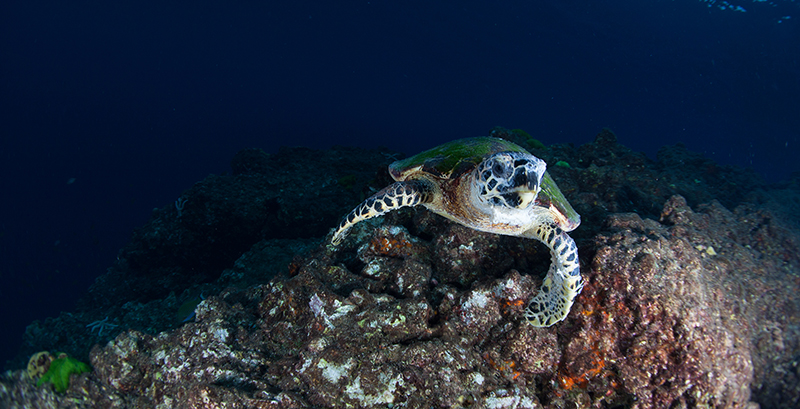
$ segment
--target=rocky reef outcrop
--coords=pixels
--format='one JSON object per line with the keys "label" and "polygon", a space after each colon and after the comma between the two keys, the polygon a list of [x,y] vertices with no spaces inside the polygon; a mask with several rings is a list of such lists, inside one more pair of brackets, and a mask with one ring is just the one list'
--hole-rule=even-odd
{"label": "rocky reef outcrop", "polygon": [[[768,186],[751,172],[718,165],[679,146],[663,148],[655,162],[620,145],[611,131],[603,130],[591,145],[528,146],[548,163],[552,175],[584,221],[575,233],[586,284],[566,321],[546,329],[528,326],[521,313],[551,262],[548,250],[536,241],[476,232],[423,210],[406,209],[357,225],[339,249],[330,247],[324,237],[354,205],[389,181],[384,169],[396,153],[341,148],[301,155],[289,148],[271,156],[250,149],[237,155],[231,175],[211,176],[185,192],[182,212],[172,205],[154,211],[152,221],[136,232],[115,266],[91,288],[78,310],[29,326],[23,349],[0,379],[0,407],[151,408],[459,407],[532,408],[797,407],[800,394],[800,222],[800,179]],[[64,351],[91,364],[93,371],[73,376],[65,394],[37,385],[22,369],[28,357],[41,350]],[[521,134],[497,128],[494,135],[530,144]],[[104,333],[85,326],[106,317]],[[186,304],[195,307],[193,316],[175,315]]]}

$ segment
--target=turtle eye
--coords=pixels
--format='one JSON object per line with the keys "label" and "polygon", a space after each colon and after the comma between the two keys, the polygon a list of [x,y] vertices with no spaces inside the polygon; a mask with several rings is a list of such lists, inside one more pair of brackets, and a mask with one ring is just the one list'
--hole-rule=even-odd
{"label": "turtle eye", "polygon": [[506,165],[500,162],[496,162],[492,167],[492,171],[493,175],[497,178],[507,178],[509,175],[509,170]]}

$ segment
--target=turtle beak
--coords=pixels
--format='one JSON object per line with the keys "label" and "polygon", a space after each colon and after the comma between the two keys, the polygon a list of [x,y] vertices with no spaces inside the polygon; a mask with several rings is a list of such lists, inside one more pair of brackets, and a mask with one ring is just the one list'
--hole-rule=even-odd
{"label": "turtle beak", "polygon": [[[511,182],[512,188],[507,191],[517,193],[520,200],[519,208],[525,208],[533,202],[535,202],[540,191],[540,183],[545,166],[541,166],[541,170],[537,172],[532,166],[518,166],[514,174],[511,178]],[[515,166],[519,165],[515,161]]]}
{"label": "turtle beak", "polygon": [[549,172],[545,172],[542,179],[541,188],[536,199],[535,204],[542,207],[548,208],[553,212],[555,221],[561,229],[567,232],[574,230],[580,225],[580,216],[572,207],[563,195],[553,179],[550,177]]}
{"label": "turtle beak", "polygon": [[539,183],[539,178],[534,175],[528,175],[527,180],[509,191],[517,194],[520,200],[518,208],[526,208],[530,204],[536,200],[540,190]]}

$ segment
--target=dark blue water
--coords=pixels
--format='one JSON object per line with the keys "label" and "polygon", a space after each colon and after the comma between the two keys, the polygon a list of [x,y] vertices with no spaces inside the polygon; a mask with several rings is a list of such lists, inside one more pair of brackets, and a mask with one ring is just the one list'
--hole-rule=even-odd
{"label": "dark blue water", "polygon": [[615,130],[623,144],[652,156],[660,146],[680,142],[724,164],[752,167],[769,181],[777,181],[800,169],[800,8],[795,1],[660,1],[656,0],[464,1],[113,2],[5,0],[0,7],[0,153],[2,220],[0,224],[0,362],[15,352],[26,324],[73,308],[76,300],[110,264],[133,230],[147,220],[151,209],[171,204],[185,188],[209,174],[225,172],[232,156],[243,146],[275,151],[280,145],[303,145],[320,149],[339,144],[373,147],[383,145],[409,154],[455,138],[484,135],[495,125],[524,129],[545,143],[588,143],[603,126]]}

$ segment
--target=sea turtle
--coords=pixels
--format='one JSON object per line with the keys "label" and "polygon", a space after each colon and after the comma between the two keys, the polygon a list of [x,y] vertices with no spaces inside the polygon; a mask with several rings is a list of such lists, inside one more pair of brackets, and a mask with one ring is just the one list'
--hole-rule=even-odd
{"label": "sea turtle", "polygon": [[485,232],[538,239],[550,249],[552,261],[549,271],[537,295],[532,298],[525,311],[525,318],[536,327],[550,326],[564,319],[583,286],[576,245],[567,233],[580,225],[580,217],[570,205],[546,170],[546,163],[517,145],[503,139],[491,137],[476,137],[453,141],[391,164],[388,170],[396,182],[370,197],[344,218],[333,234],[332,245],[338,245],[352,226],[360,221],[378,216],[401,207],[422,205],[433,212],[470,228]]}

